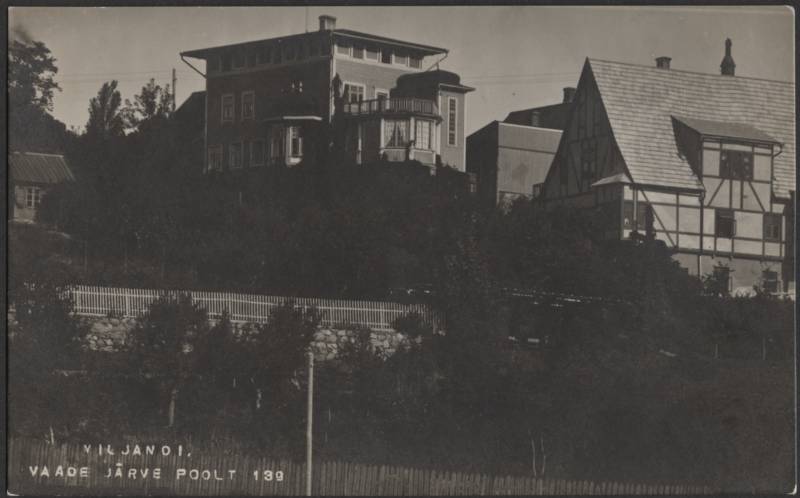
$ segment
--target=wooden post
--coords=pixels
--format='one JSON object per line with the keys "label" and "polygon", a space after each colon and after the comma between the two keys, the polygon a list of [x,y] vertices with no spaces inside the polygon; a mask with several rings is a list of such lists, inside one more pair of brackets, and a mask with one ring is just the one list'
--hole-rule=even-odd
{"label": "wooden post", "polygon": [[[307,351],[308,363],[308,381],[307,404],[306,457],[306,483],[305,496],[312,496],[312,446],[313,410],[313,378],[314,355],[312,350]],[[323,490],[319,490],[321,495]]]}

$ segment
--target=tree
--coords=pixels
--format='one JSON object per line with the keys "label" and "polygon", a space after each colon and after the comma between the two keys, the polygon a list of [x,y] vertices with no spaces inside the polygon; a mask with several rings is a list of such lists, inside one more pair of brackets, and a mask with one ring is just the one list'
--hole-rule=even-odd
{"label": "tree", "polygon": [[43,111],[52,111],[54,90],[62,90],[55,81],[54,77],[58,70],[55,64],[56,59],[52,56],[50,50],[41,42],[24,43],[15,40],[10,44],[8,65],[9,69],[8,81],[9,103],[11,108],[30,106]]}
{"label": "tree", "polygon": [[86,126],[87,135],[105,140],[114,137],[123,136],[126,126],[125,114],[121,107],[122,101],[121,96],[117,88],[118,82],[115,80],[104,83],[98,92],[97,96],[91,99],[89,109],[89,119]]}
{"label": "tree", "polygon": [[54,118],[47,112],[52,110],[54,91],[61,90],[54,78],[58,70],[49,49],[41,42],[24,43],[14,40],[9,48],[8,68],[9,140],[10,150],[49,152],[62,152],[70,135],[67,131],[65,125]]}
{"label": "tree", "polygon": [[137,128],[141,127],[144,123],[157,118],[165,118],[169,116],[171,108],[173,96],[168,85],[163,88],[155,83],[155,81],[152,77],[147,84],[143,86],[140,93],[134,96],[134,101],[125,100],[125,111],[129,126]]}
{"label": "tree", "polygon": [[197,374],[197,366],[200,355],[196,349],[197,345],[204,343],[210,329],[206,310],[193,303],[190,295],[182,294],[175,298],[165,295],[153,302],[146,313],[133,332],[133,348],[143,375],[157,380],[168,394],[169,401],[168,412],[168,427],[174,426],[177,399],[181,388]]}

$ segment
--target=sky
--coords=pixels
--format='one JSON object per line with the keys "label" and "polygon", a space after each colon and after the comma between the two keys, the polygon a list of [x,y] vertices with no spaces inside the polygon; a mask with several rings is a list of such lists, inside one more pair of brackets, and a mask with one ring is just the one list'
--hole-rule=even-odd
{"label": "sky", "polygon": [[87,122],[89,102],[105,80],[118,79],[122,97],[131,99],[151,77],[162,85],[170,83],[172,68],[177,70],[177,101],[179,105],[193,92],[204,88],[204,79],[179,60],[180,51],[292,34],[317,29],[319,15],[328,14],[338,17],[336,26],[450,49],[440,68],[458,73],[463,83],[477,89],[467,96],[466,113],[468,134],[495,120],[503,120],[509,111],[561,102],[563,86],[575,86],[586,57],[654,66],[656,56],[671,56],[671,68],[717,74],[724,54],[724,39],[732,38],[736,75],[794,82],[794,12],[787,6],[660,7],[656,6],[575,6],[347,7],[317,6],[305,7],[9,7],[9,38],[28,37],[45,43],[55,57],[59,71],[56,78],[63,91],[55,93],[53,115],[69,126],[82,127]]}

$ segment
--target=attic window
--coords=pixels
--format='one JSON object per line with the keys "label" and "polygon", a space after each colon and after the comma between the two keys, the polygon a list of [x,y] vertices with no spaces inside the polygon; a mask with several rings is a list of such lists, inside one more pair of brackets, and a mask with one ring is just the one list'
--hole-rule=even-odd
{"label": "attic window", "polygon": [[727,150],[722,149],[720,156],[720,177],[724,178],[753,181],[753,154],[751,151]]}

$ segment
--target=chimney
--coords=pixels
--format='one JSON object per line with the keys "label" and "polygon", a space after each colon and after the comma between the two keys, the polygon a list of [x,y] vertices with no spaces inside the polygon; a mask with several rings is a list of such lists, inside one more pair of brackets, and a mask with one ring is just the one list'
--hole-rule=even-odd
{"label": "chimney", "polygon": [[533,111],[531,112],[530,121],[530,126],[537,127],[541,126],[540,125],[540,115],[539,111]]}
{"label": "chimney", "polygon": [[564,87],[563,90],[563,103],[569,103],[573,101],[576,92],[576,88],[574,87]]}
{"label": "chimney", "polygon": [[335,30],[336,24],[336,17],[328,15],[320,15],[319,18],[319,31],[328,31]]}
{"label": "chimney", "polygon": [[725,42],[725,55],[720,66],[722,75],[735,76],[735,66],[736,66],[731,54],[732,41],[728,37]]}
{"label": "chimney", "polygon": [[656,67],[660,69],[670,69],[670,66],[671,58],[666,56],[662,56],[655,59],[656,61]]}

